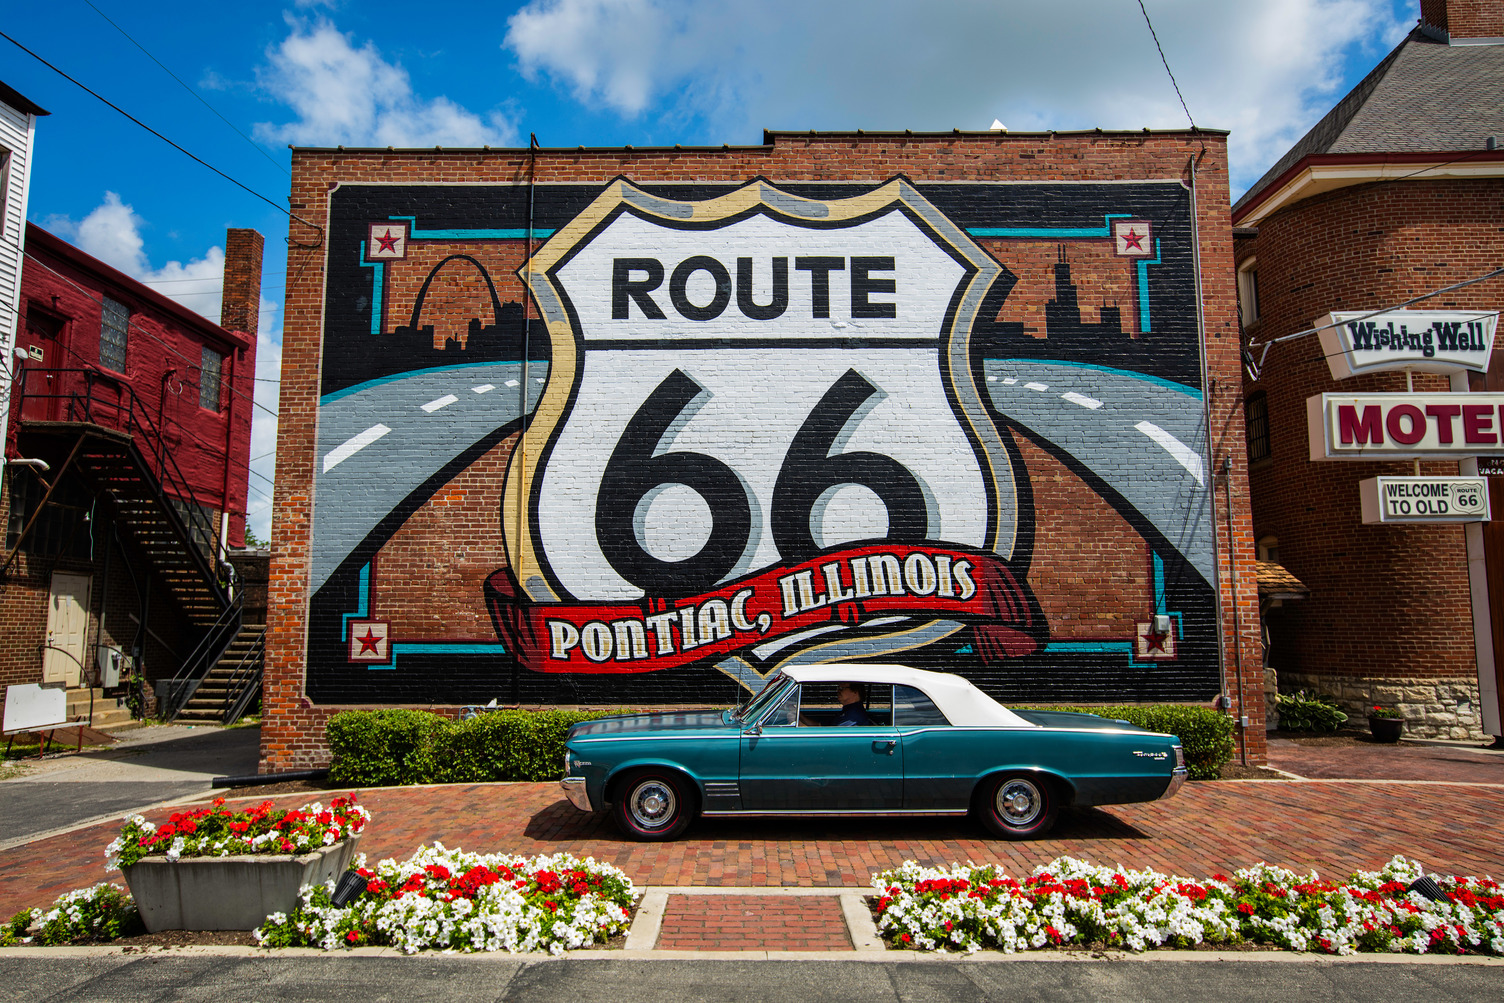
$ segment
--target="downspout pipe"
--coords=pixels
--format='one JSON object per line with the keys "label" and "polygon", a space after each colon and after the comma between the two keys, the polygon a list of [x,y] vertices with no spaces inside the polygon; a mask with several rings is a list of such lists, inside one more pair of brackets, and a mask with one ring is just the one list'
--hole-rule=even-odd
{"label": "downspout pipe", "polygon": [[[1213,567],[1220,572],[1221,564],[1215,485],[1216,464],[1212,439],[1212,391],[1205,330],[1199,231],[1199,209],[1197,179],[1197,155],[1188,158],[1188,171],[1190,179],[1190,208],[1193,239],[1191,247],[1195,292],[1196,323],[1200,360],[1204,433],[1205,469],[1214,481],[1205,489],[1206,509],[1212,531]],[[1226,612],[1219,580],[1213,582],[1221,688],[1225,695],[1227,688]],[[1240,679],[1238,685],[1238,714],[1242,716],[1242,693]]]}

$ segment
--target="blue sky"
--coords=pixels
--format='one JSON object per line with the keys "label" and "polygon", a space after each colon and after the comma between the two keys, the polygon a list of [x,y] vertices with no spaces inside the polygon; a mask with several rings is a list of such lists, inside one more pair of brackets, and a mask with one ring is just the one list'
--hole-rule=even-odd
{"label": "blue sky", "polygon": [[[1049,4],[988,0],[768,0],[756,5],[683,0],[540,0],[482,5],[486,12],[462,15],[452,7],[383,2],[197,3],[56,0],[12,6],[0,29],[248,187],[283,206],[288,189],[288,145],[522,146],[533,131],[544,146],[760,143],[762,129],[986,129],[997,118],[1010,129],[1183,127],[1187,123],[1135,0],[1057,0]],[[251,526],[268,536],[287,226],[283,213],[194,163],[0,38],[0,79],[53,113],[39,124],[28,216],[33,220],[217,321],[224,229],[251,226],[267,236],[250,500]],[[1191,113],[1199,125],[1229,129],[1234,197],[1257,177],[1401,38],[1418,16],[1417,0],[1144,0]]]}

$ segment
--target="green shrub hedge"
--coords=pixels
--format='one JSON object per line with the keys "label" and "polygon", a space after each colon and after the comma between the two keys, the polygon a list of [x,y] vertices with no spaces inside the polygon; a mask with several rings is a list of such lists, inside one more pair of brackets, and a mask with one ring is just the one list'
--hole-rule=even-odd
{"label": "green shrub hedge", "polygon": [[[572,724],[624,711],[500,710],[458,722],[427,711],[393,709],[376,711],[345,711],[330,718],[325,732],[333,755],[329,779],[338,785],[365,786],[502,781],[545,781],[561,777],[565,735]],[[1054,707],[1046,709],[1082,712],[1125,721],[1148,730],[1177,735],[1181,740],[1191,780],[1217,779],[1221,766],[1231,759],[1234,747],[1232,718],[1207,708],[1177,705],[1126,705],[1106,707]]]}
{"label": "green shrub hedge", "polygon": [[496,781],[543,781],[562,777],[565,736],[571,724],[622,712],[613,710],[599,712],[500,710],[458,722],[427,711],[394,709],[377,711],[347,711],[333,716],[326,726],[326,736],[333,755],[329,778],[338,785],[367,786]]}
{"label": "green shrub hedge", "polygon": [[1180,705],[1123,705],[1099,707],[1052,707],[1047,709],[1088,713],[1111,719],[1122,720],[1147,730],[1175,735],[1180,738],[1190,780],[1213,780],[1219,777],[1221,767],[1231,760],[1234,750],[1234,720],[1224,713],[1203,707]]}

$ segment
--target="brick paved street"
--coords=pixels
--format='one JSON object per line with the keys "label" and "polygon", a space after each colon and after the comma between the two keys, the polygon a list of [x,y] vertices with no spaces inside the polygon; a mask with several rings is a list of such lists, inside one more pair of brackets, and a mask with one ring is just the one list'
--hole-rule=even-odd
{"label": "brick paved street", "polygon": [[[585,816],[563,800],[556,784],[501,784],[371,790],[360,795],[376,816],[361,846],[372,858],[405,855],[427,840],[472,850],[532,853],[566,850],[617,864],[639,885],[861,886],[873,872],[911,858],[931,865],[966,860],[999,862],[1016,875],[1061,854],[1199,876],[1264,861],[1336,875],[1377,867],[1397,852],[1418,858],[1433,870],[1504,876],[1504,852],[1494,835],[1504,811],[1504,786],[1360,781],[1226,781],[1189,784],[1169,802],[1066,811],[1048,839],[1018,843],[990,840],[967,819],[700,819],[680,842],[649,845],[625,841],[604,816]],[[49,902],[64,891],[105,880],[103,848],[119,829],[104,823],[0,852],[0,915]],[[297,805],[319,795],[290,795],[275,799],[282,804]]]}

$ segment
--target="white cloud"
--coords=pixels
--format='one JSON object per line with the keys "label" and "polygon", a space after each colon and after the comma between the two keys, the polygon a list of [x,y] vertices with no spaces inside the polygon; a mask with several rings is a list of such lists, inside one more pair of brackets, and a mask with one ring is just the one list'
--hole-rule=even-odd
{"label": "white cloud", "polygon": [[152,266],[145,252],[141,229],[144,222],[117,193],[107,191],[103,201],[80,221],[58,216],[49,217],[44,224],[86,252],[216,323],[220,316],[224,250],[218,246],[211,246],[202,257],[187,262],[171,261],[159,268]]}
{"label": "white cloud", "polygon": [[267,53],[268,64],[257,69],[257,80],[262,89],[297,113],[297,121],[283,124],[261,123],[255,127],[259,139],[298,145],[394,146],[399,147],[509,145],[516,141],[516,127],[497,110],[483,118],[442,96],[427,101],[416,95],[406,70],[384,60],[371,41],[358,48],[327,19],[309,25],[290,18],[291,34]]}
{"label": "white cloud", "polygon": [[[580,100],[633,118],[662,103],[670,124],[700,120],[706,142],[745,141],[761,129],[986,129],[996,116],[1015,131],[1056,128],[1183,128],[1187,122],[1136,3],[1067,0],[1035,5],[942,0],[921,7],[905,0],[766,0],[758,4],[715,4],[682,0],[534,0],[510,18],[505,42],[526,77],[549,76]],[[1402,37],[1412,13],[1388,0],[1266,0],[1262,3],[1149,0],[1148,10],[1197,124],[1233,130],[1230,146],[1235,189],[1252,181],[1333,103],[1346,54],[1353,45],[1368,45],[1372,61]]]}

